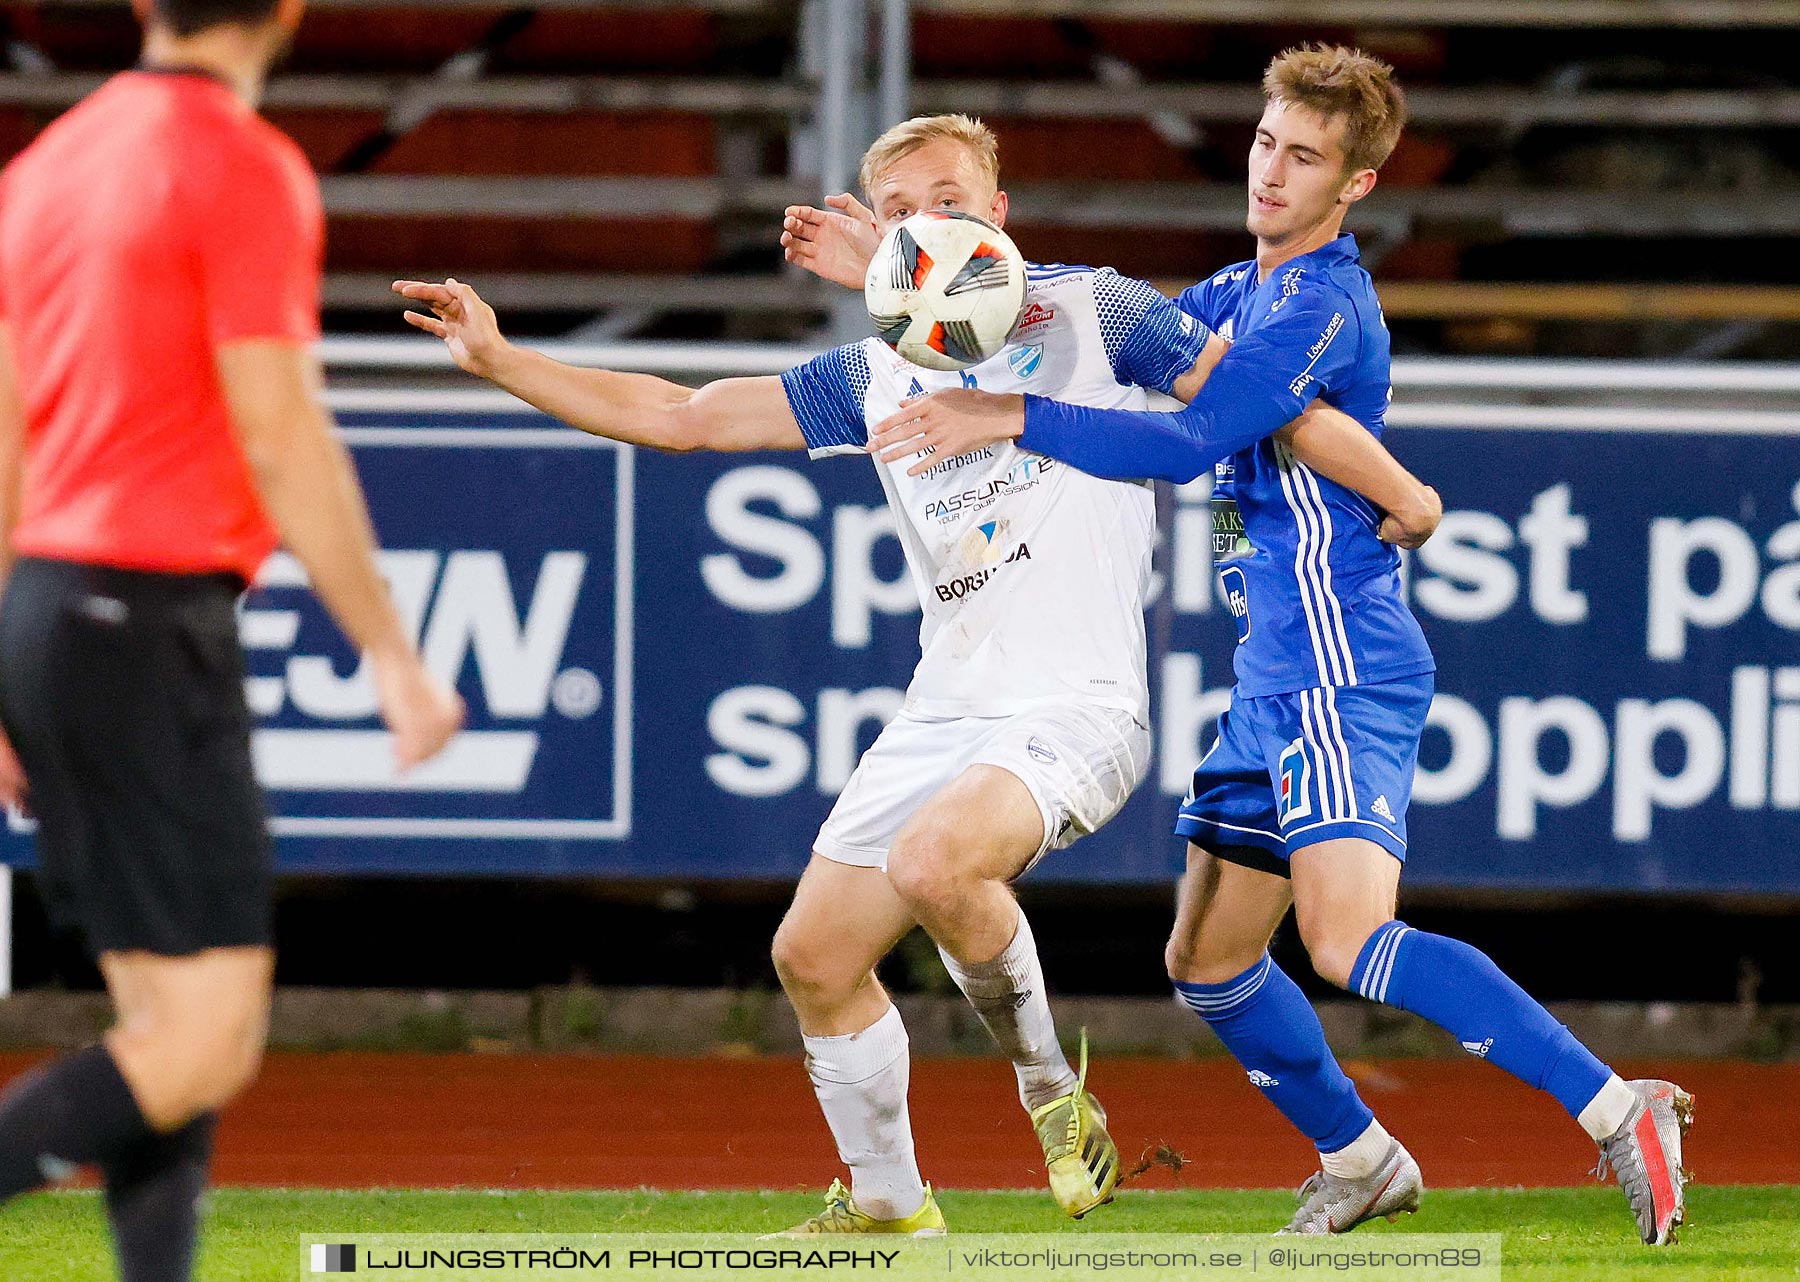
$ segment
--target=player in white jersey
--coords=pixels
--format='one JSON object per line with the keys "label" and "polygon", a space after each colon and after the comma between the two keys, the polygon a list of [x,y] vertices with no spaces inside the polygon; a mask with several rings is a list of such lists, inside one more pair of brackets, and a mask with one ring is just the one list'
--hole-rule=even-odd
{"label": "player in white jersey", "polygon": [[[1014,1065],[1021,1095],[1045,1151],[1053,1195],[1075,1217],[1110,1198],[1119,1163],[1100,1108],[1058,1046],[1035,944],[1009,884],[1044,854],[1107,822],[1142,778],[1149,755],[1143,614],[1155,518],[1147,486],[1098,479],[1005,445],[909,470],[877,463],[924,610],[920,659],[902,711],[865,755],[821,831],[773,948],[777,971],[801,1021],[809,1074],[854,1186],[834,1182],[824,1211],[791,1231],[942,1233],[944,1220],[918,1170],[907,1113],[907,1034],[873,967],[915,923],[928,930],[953,977]],[[397,291],[433,309],[406,319],[447,342],[458,364],[582,430],[659,450],[808,448],[815,456],[863,452],[868,430],[909,396],[947,386],[1030,387],[1090,406],[1144,406],[1143,383],[1188,398],[1217,358],[1169,302],[1143,283],[1087,268],[1033,269],[1019,332],[1004,351],[959,377],[911,367],[874,339],[836,349],[780,378],[722,379],[695,391],[651,377],[574,368],[505,342],[491,310],[466,283],[398,282]],[[992,133],[963,117],[932,117],[898,126],[872,147],[863,174],[883,226],[926,207],[958,208],[1004,221]],[[1412,483],[1365,430],[1324,408],[1289,433],[1309,462],[1380,502],[1384,489]]]}

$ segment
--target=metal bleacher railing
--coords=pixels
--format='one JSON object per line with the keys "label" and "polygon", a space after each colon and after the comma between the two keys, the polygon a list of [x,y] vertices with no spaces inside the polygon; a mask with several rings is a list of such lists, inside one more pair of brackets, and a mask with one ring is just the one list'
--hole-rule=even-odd
{"label": "metal bleacher railing", "polygon": [[[910,14],[1085,20],[1453,27],[1792,28],[1800,9],[1787,0],[809,0],[540,0],[531,10],[695,10],[718,14],[793,14],[797,60],[787,76],[487,75],[485,67],[454,58],[432,74],[297,74],[277,78],[267,99],[273,109],[379,112],[404,131],[445,110],[533,113],[671,111],[801,130],[788,177],[750,174],[634,178],[341,173],[325,177],[327,209],[339,220],[487,217],[519,222],[610,219],[769,220],[784,206],[848,184],[855,154],[875,126],[910,110],[960,110],[1014,119],[1215,123],[1245,119],[1257,107],[1257,90],[1242,84],[1152,81],[1097,57],[1092,79],[911,79],[907,33]],[[1644,191],[1531,187],[1512,183],[1384,188],[1358,222],[1372,258],[1418,235],[1675,237],[1705,239],[1785,235],[1800,224],[1800,193],[1788,189]],[[1697,129],[1800,129],[1800,90],[1779,87],[1657,90],[1586,87],[1577,77],[1552,87],[1422,86],[1408,95],[1415,123],[1508,137],[1537,126]],[[1427,281],[1392,285],[1386,299],[1391,315],[1408,318],[1789,322],[1800,320],[1800,287],[1641,286]],[[681,277],[523,270],[500,272],[482,282],[503,307],[569,313],[625,309],[736,314],[834,310],[835,298],[810,281],[788,276]],[[1241,194],[1230,184],[1147,182],[1042,182],[1011,185],[1034,226],[1139,232],[1234,231],[1242,224]],[[0,74],[0,105],[54,111],[80,98],[100,77],[42,66]],[[335,273],[327,281],[326,306],[343,312],[387,309],[386,281],[367,274]],[[313,0],[317,9],[372,11],[423,7],[400,0]],[[124,0],[57,0],[45,9],[122,8]],[[493,0],[438,0],[430,7],[495,11]]]}
{"label": "metal bleacher railing", "polygon": [[[1599,430],[1800,432],[1800,364],[1758,364],[1419,357],[1394,361],[1395,398],[1387,420],[1395,426],[1413,425],[1532,428],[1542,418]],[[443,345],[414,338],[342,337],[326,338],[320,352],[332,377],[332,393],[340,409],[403,411],[422,385],[439,398],[448,390],[467,409],[517,405],[508,394],[485,387],[457,371]],[[726,342],[544,342],[528,345],[570,364],[661,375],[692,384],[722,377],[777,374],[817,354],[817,345]]]}
{"label": "metal bleacher railing", "polygon": [[[1001,17],[1075,16],[1111,20],[1184,20],[1231,23],[1429,24],[1439,26],[1522,26],[1577,25],[1629,27],[1791,26],[1794,20],[1792,0],[910,0],[914,8],[925,11]],[[649,10],[682,9],[716,12],[759,12],[786,6],[789,0],[533,0],[532,8],[570,10]],[[376,10],[396,7],[393,0],[310,0],[313,9]],[[434,8],[490,9],[504,7],[495,0],[430,0]],[[52,0],[58,8],[123,8],[128,0]]]}

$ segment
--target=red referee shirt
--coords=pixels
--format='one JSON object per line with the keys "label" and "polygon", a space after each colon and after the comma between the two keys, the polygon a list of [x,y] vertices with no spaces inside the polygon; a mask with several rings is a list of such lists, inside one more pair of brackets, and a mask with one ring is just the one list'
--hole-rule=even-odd
{"label": "red referee shirt", "polygon": [[0,174],[0,316],[10,328],[28,432],[23,509],[13,540],[21,554],[150,570],[186,572],[229,570],[250,579],[277,541],[230,423],[213,353],[220,344],[261,339],[309,343],[317,339],[324,222],[316,180],[300,149],[218,81],[201,73],[133,72],[119,75],[54,123]]}

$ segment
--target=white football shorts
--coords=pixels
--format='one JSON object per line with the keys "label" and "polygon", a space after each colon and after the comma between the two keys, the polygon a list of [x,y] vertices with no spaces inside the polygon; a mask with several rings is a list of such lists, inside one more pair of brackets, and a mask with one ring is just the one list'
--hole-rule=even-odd
{"label": "white football shorts", "polygon": [[973,764],[995,765],[1019,777],[1037,803],[1045,835],[1028,868],[1050,850],[1060,849],[1104,825],[1119,811],[1146,773],[1150,756],[1150,731],[1128,712],[1096,705],[1066,703],[999,718],[927,718],[900,712],[862,757],[815,841],[814,852],[837,863],[886,869],[889,848],[902,827],[929,798]]}

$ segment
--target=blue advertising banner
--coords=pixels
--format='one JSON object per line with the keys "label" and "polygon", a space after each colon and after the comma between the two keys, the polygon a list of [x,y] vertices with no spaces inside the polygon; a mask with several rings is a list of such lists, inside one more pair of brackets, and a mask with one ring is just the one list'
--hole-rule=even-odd
{"label": "blue advertising banner", "polygon": [[[432,408],[427,394],[406,412],[340,414],[383,539],[383,568],[431,666],[455,680],[470,706],[470,726],[442,758],[403,778],[393,774],[367,674],[310,594],[297,561],[278,553],[241,609],[259,770],[267,788],[283,869],[294,872],[783,879],[797,875],[833,799],[901,696],[917,657],[918,605],[872,467],[856,457],[810,462],[802,455],[664,456],[612,446],[525,412]],[[1407,592],[1439,658],[1438,690],[1410,817],[1409,885],[1800,894],[1800,440],[1775,435],[1409,427],[1392,432],[1395,452],[1443,493],[1447,514],[1437,537],[1408,561]],[[1205,488],[1165,493],[1156,592],[1149,616],[1157,757],[1150,780],[1106,830],[1042,862],[1032,879],[1161,884],[1179,871],[1182,846],[1169,832],[1176,803],[1228,697],[1235,632],[1214,587]],[[15,820],[1,848],[9,862],[29,862],[28,826]]]}

